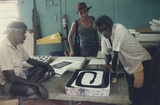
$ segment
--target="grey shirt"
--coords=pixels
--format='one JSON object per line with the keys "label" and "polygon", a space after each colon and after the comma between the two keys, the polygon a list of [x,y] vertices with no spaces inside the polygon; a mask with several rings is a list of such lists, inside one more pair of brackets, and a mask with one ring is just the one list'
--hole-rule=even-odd
{"label": "grey shirt", "polygon": [[87,28],[83,27],[79,20],[78,21],[79,26],[78,24],[79,30],[80,42],[80,46],[83,47],[88,46],[92,46],[97,44],[96,37],[96,31],[94,27],[94,23],[93,21],[91,26]]}

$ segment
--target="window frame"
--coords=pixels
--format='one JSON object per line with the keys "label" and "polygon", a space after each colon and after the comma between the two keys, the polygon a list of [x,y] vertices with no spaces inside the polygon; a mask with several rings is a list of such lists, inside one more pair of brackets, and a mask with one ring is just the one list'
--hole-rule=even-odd
{"label": "window frame", "polygon": [[[12,21],[19,21],[19,14],[18,9],[17,0],[1,0],[0,3],[0,34],[3,34],[4,30],[5,30],[8,23]],[[10,6],[10,8],[7,7]]]}

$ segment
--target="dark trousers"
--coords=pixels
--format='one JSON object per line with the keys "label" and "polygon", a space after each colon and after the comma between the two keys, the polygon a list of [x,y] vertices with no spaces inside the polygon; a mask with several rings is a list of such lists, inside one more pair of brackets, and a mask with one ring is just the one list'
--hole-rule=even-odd
{"label": "dark trousers", "polygon": [[148,99],[149,97],[149,93],[147,93],[149,88],[149,81],[148,83],[149,79],[149,74],[151,67],[151,60],[146,60],[148,61],[143,61],[142,64],[144,68],[144,83],[142,87],[140,88],[135,88],[134,85],[134,75],[130,75],[125,72],[125,74],[128,85],[129,98],[130,100],[133,104],[134,105],[141,105],[142,103],[142,99]]}

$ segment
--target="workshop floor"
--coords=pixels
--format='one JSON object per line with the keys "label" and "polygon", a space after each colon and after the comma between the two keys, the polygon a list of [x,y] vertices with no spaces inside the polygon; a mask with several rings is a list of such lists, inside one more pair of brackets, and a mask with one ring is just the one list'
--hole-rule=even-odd
{"label": "workshop floor", "polygon": [[[127,96],[128,98],[127,94],[125,97],[126,92],[127,93],[126,89],[119,88],[121,89],[120,91],[117,87],[116,90],[117,91],[114,91],[118,96],[113,97],[108,99],[106,98],[99,98],[98,96],[96,100],[96,97],[87,97],[88,101],[83,99],[86,99],[87,98],[74,96],[72,97],[71,95],[70,98],[71,100],[67,99],[69,98],[69,96],[65,95],[68,97],[64,97],[64,93],[62,94],[57,93],[56,94],[56,90],[54,91],[53,89],[56,89],[54,88],[50,86],[50,85],[54,84],[52,80],[51,82],[46,82],[46,84],[45,86],[47,87],[49,91],[52,90],[53,90],[54,92],[50,97],[50,98],[51,99],[47,100],[36,98],[20,98],[19,101],[20,104],[18,105],[130,105],[128,104],[130,103],[126,104],[126,101],[125,103]],[[118,81],[116,84],[111,84],[111,87],[114,88],[114,86],[112,86],[118,84],[118,87],[122,87],[120,86],[124,85],[125,81],[121,82],[121,84],[119,84],[120,80],[125,80],[123,76],[121,79],[120,77]],[[0,103],[2,100],[9,101],[7,100],[17,99],[17,100],[19,99],[14,97],[12,98],[5,97],[1,96],[3,97],[0,96]],[[144,101],[143,105],[151,105],[149,101]],[[58,86],[60,86],[64,84],[65,83],[62,83],[62,84],[57,82]],[[121,104],[115,104],[118,102],[116,101],[121,101]],[[112,103],[113,104],[109,104],[108,101],[111,101]],[[64,90],[60,88],[60,89],[63,93]],[[9,104],[2,104],[5,105],[11,105]],[[61,78],[63,82],[64,79],[62,78]],[[53,99],[57,97],[58,97],[57,99]],[[78,101],[81,100],[82,99],[84,100],[82,101]],[[113,91],[111,91],[111,95],[112,93]],[[99,100],[97,103],[97,99]],[[92,101],[95,100],[95,102]],[[124,95],[121,94],[123,93]],[[60,99],[65,99],[63,100]],[[18,104],[13,104],[16,105]],[[75,100],[79,100],[77,101]],[[48,86],[47,84],[48,83]]]}
{"label": "workshop floor", "polygon": [[27,100],[23,102],[23,105],[116,105],[114,104],[110,104],[100,103],[86,102],[81,102],[75,101],[77,102],[72,101],[68,101],[54,100],[45,100],[39,99],[35,99],[33,100]]}
{"label": "workshop floor", "polygon": [[[72,101],[68,101],[54,100],[49,100],[35,99],[32,99],[28,100],[24,100],[22,105],[116,105],[118,104],[113,104],[99,103],[88,102],[86,101],[87,102],[82,102],[74,101],[76,102]],[[144,105],[153,105],[148,101],[144,101],[143,104]]]}
{"label": "workshop floor", "polygon": [[[111,83],[112,90],[114,87],[115,91],[111,91],[111,94],[116,94],[119,96],[115,96],[108,99],[106,98],[102,98],[90,97],[85,98],[83,97],[68,96],[64,94],[65,89],[64,91],[64,85],[67,84],[64,82],[66,78],[54,78],[44,84],[46,86],[50,93],[50,98],[51,99],[47,100],[36,98],[23,98],[19,99],[19,105],[130,105],[128,104],[130,103],[126,104],[126,102],[124,101],[128,100],[127,97],[128,97],[127,93],[125,77],[120,77],[122,78],[119,78],[117,83],[115,84],[113,84]],[[15,96],[14,98],[2,97],[0,95],[0,101],[4,100],[8,100],[15,99]],[[143,105],[151,105],[149,101],[145,101],[144,100]],[[115,102],[116,103],[109,104],[108,101],[109,101],[112,100],[111,102]],[[122,104],[116,104],[118,100]],[[87,99],[91,101],[87,101],[83,99]],[[63,87],[63,88],[57,88],[59,87]],[[97,99],[99,100],[97,103]],[[10,104],[6,104],[4,105],[8,105]],[[82,100],[84,101],[79,101],[80,100]],[[60,93],[57,92],[61,91],[60,92]],[[74,101],[77,100],[79,100],[78,101]],[[124,88],[119,88],[122,87]],[[65,100],[60,100],[63,99]],[[94,100],[95,102],[92,101]],[[71,75],[67,75],[69,76]],[[66,77],[68,78],[70,77]],[[59,82],[60,81],[62,82]],[[57,89],[59,90],[56,90]],[[51,93],[52,92],[54,93]]]}
{"label": "workshop floor", "polygon": [[[81,101],[62,100],[51,99],[47,100],[36,98],[20,98],[19,101],[19,105],[130,105],[128,104],[110,104],[98,102]],[[0,101],[4,100],[6,101],[15,99],[19,99],[14,97],[13,98],[3,97],[3,96],[1,97],[0,95]],[[144,101],[143,104],[144,105],[153,105],[148,101]],[[2,104],[5,105],[11,105],[9,104]],[[116,99],[111,99],[114,100],[118,100]],[[125,77],[120,78],[122,79]],[[13,105],[18,105],[16,104],[15,104]]]}

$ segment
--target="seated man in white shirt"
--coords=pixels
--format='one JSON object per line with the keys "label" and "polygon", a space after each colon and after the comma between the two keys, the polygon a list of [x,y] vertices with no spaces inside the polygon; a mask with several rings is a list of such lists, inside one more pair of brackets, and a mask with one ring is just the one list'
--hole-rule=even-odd
{"label": "seated man in white shirt", "polygon": [[[4,93],[8,95],[18,96],[29,97],[27,96],[37,95],[40,97],[45,99],[48,98],[48,92],[46,88],[41,84],[44,80],[46,75],[45,75],[48,71],[48,77],[52,77],[56,74],[55,73],[53,69],[49,64],[38,61],[31,58],[29,56],[25,50],[22,45],[23,44],[26,37],[25,35],[27,28],[27,26],[22,22],[16,21],[14,21],[9,24],[8,25],[6,30],[5,33],[7,35],[0,43],[0,53],[1,51],[0,58],[0,93]],[[24,71],[22,69],[22,65],[23,61],[25,61],[30,64],[34,66]]]}

